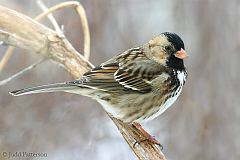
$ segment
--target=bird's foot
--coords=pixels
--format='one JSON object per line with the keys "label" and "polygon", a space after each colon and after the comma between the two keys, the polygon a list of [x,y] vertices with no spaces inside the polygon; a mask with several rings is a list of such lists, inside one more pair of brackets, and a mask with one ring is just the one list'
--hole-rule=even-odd
{"label": "bird's foot", "polygon": [[161,149],[162,150],[163,150],[163,146],[161,144],[155,137],[151,135],[146,131],[145,131],[139,123],[133,123],[133,126],[136,128],[143,134],[144,138],[140,140],[138,140],[134,143],[134,147],[137,145],[135,144],[140,144],[141,142],[148,141],[151,143],[158,145]]}

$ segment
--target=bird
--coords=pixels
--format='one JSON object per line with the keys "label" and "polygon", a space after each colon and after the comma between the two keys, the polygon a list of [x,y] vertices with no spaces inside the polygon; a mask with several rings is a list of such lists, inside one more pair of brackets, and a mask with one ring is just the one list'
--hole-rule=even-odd
{"label": "bird", "polygon": [[45,85],[16,90],[9,93],[15,96],[26,95],[26,94],[46,92],[53,92],[60,91],[78,94],[89,97],[99,102],[110,115],[128,124],[132,124],[152,141],[157,144],[157,140],[151,136],[141,127],[140,123],[151,120],[162,114],[164,112],[174,103],[179,96],[186,81],[187,77],[187,72],[184,64],[184,60],[188,55],[185,50],[184,43],[182,39],[175,33],[171,32],[163,32],[146,43],[140,46],[129,49],[122,53],[110,59],[89,71],[83,74],[81,78],[76,80],[59,83]]}

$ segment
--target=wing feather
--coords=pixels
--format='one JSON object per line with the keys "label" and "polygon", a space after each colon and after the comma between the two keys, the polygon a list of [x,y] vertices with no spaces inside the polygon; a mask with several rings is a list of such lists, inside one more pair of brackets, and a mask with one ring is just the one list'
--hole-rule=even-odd
{"label": "wing feather", "polygon": [[135,91],[140,92],[147,92],[151,91],[152,87],[149,81],[155,78],[153,74],[160,74],[161,70],[159,70],[159,65],[147,58],[140,48],[133,48],[118,56],[106,62],[86,73],[85,73],[81,79],[70,83],[73,85],[77,85],[109,92],[113,92],[127,90]]}

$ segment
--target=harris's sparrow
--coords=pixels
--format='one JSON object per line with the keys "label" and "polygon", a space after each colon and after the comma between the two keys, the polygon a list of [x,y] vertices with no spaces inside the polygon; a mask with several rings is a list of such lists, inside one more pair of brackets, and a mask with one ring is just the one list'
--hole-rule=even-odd
{"label": "harris's sparrow", "polygon": [[152,39],[147,43],[139,47],[129,49],[121,54],[116,56],[87,72],[78,80],[68,82],[46,85],[18,90],[10,92],[12,95],[16,96],[33,93],[63,91],[78,94],[90,97],[96,100],[102,105],[104,109],[114,117],[119,119],[127,123],[136,123],[152,119],[161,114],[175,102],[179,95],[186,80],[187,74],[183,60],[187,55],[184,49],[184,44],[181,38],[176,33],[165,32]]}

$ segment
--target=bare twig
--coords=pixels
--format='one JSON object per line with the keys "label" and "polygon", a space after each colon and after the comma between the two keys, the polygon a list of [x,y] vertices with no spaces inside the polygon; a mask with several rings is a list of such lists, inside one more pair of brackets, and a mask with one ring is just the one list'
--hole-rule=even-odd
{"label": "bare twig", "polygon": [[[0,30],[0,41],[3,41],[8,44],[31,51],[31,53],[37,53],[43,56],[53,60],[57,62],[63,66],[74,78],[79,78],[82,74],[91,69],[94,66],[89,62],[80,54],[73,48],[66,38],[60,36],[54,31],[42,25],[30,18],[7,8],[0,6],[0,28],[3,30]],[[166,160],[159,148],[153,144],[146,141],[142,142],[134,148],[133,146],[136,140],[140,140],[143,136],[141,132],[131,125],[127,125],[121,122],[121,121],[110,116],[118,128],[120,132],[130,147],[138,157],[141,160]],[[9,21],[9,19],[14,19],[14,21]]]}
{"label": "bare twig", "polygon": [[22,75],[28,71],[34,68],[39,64],[43,62],[45,59],[42,59],[38,61],[37,62],[25,68],[19,72],[15,74],[8,78],[1,81],[0,82],[0,86],[7,84],[7,83],[16,78]]}
{"label": "bare twig", "polygon": [[[36,67],[36,66],[44,61],[44,59],[41,60],[29,66],[15,74],[8,78],[1,81],[0,82],[0,86],[5,84],[18,77],[30,70]],[[3,57],[0,63],[0,74],[2,70],[11,56],[14,50],[14,48],[13,46],[9,46]],[[64,36],[62,31],[59,26],[57,22],[51,13],[48,15],[46,15],[49,19],[55,29],[58,34]],[[47,11],[48,9],[43,2],[44,1],[38,0],[37,2],[40,7],[43,11]]]}
{"label": "bare twig", "polygon": [[[47,14],[45,14],[45,17],[46,15],[52,24],[56,32],[60,35],[62,34],[63,36],[63,33],[57,22],[53,16],[53,14],[51,13]],[[42,0],[38,0],[36,1],[40,8],[45,12],[49,11],[48,10],[48,9]],[[38,20],[37,17],[34,19]]]}
{"label": "bare twig", "polygon": [[[52,13],[52,12],[68,7],[73,7],[75,8],[77,13],[79,14],[81,21],[84,37],[84,57],[87,59],[89,59],[90,53],[90,36],[86,14],[83,7],[82,6],[79,2],[72,1],[59,4],[49,9],[44,5],[43,1],[39,0],[37,2],[39,5],[44,11],[43,13],[35,17],[34,19],[38,21],[48,16],[49,20],[50,20],[59,36],[62,37],[64,36],[63,31],[63,26],[60,28],[53,16]],[[13,51],[14,51],[14,47],[12,46],[8,48],[0,62],[0,74],[1,72],[7,63],[11,56]]]}
{"label": "bare twig", "polygon": [[76,10],[78,14],[80,17],[83,31],[84,37],[84,57],[87,59],[89,59],[90,55],[90,34],[88,26],[88,22],[87,20],[85,11],[82,5],[79,2],[79,4],[76,8]]}
{"label": "bare twig", "polygon": [[[54,31],[44,26],[30,18],[7,8],[0,6],[0,28],[3,30],[0,30],[0,40],[4,41],[4,42],[9,44],[15,46],[40,54],[43,56],[48,57],[58,62],[64,66],[67,70],[73,74],[75,78],[78,78],[84,73],[94,66],[89,62],[79,53],[75,50],[69,42],[65,38],[61,37]],[[9,19],[14,19],[14,21],[9,21]],[[74,73],[73,68],[75,68]]]}
{"label": "bare twig", "polygon": [[32,43],[32,41],[28,39],[24,38],[26,37],[21,37],[16,34],[11,33],[6,31],[4,31],[0,29],[0,39],[6,43],[10,45],[22,46],[21,47],[21,48],[26,49],[35,48],[39,47],[36,43]]}
{"label": "bare twig", "polygon": [[[10,46],[6,51],[0,63],[0,74],[1,72],[7,63],[11,56],[14,50],[14,47],[12,46]],[[41,18],[43,18],[47,16],[53,25],[53,26],[58,34],[60,35],[64,35],[63,34],[61,30],[56,21],[51,13],[50,12],[48,16],[46,13],[46,15]],[[47,11],[47,8],[41,0],[38,0],[37,2],[39,5],[43,10],[43,11]],[[8,81],[5,80],[9,80],[13,79],[11,77],[6,79],[2,81],[1,81],[0,85],[6,84]],[[21,71],[18,73],[26,73]],[[27,71],[29,71],[28,69]],[[13,76],[14,78],[14,75]]]}
{"label": "bare twig", "polygon": [[14,47],[11,46],[9,47],[8,48],[0,62],[0,74],[7,63],[11,56],[13,52],[14,48]]}
{"label": "bare twig", "polygon": [[74,1],[70,1],[68,2],[64,2],[50,8],[48,10],[41,14],[36,17],[35,19],[38,20],[42,19],[42,18],[51,13],[60,9],[68,7],[73,7],[75,9],[79,16],[81,21],[82,28],[84,39],[84,57],[87,59],[89,59],[90,53],[90,34],[88,25],[88,21],[87,20],[85,11],[83,7],[79,2]]}

